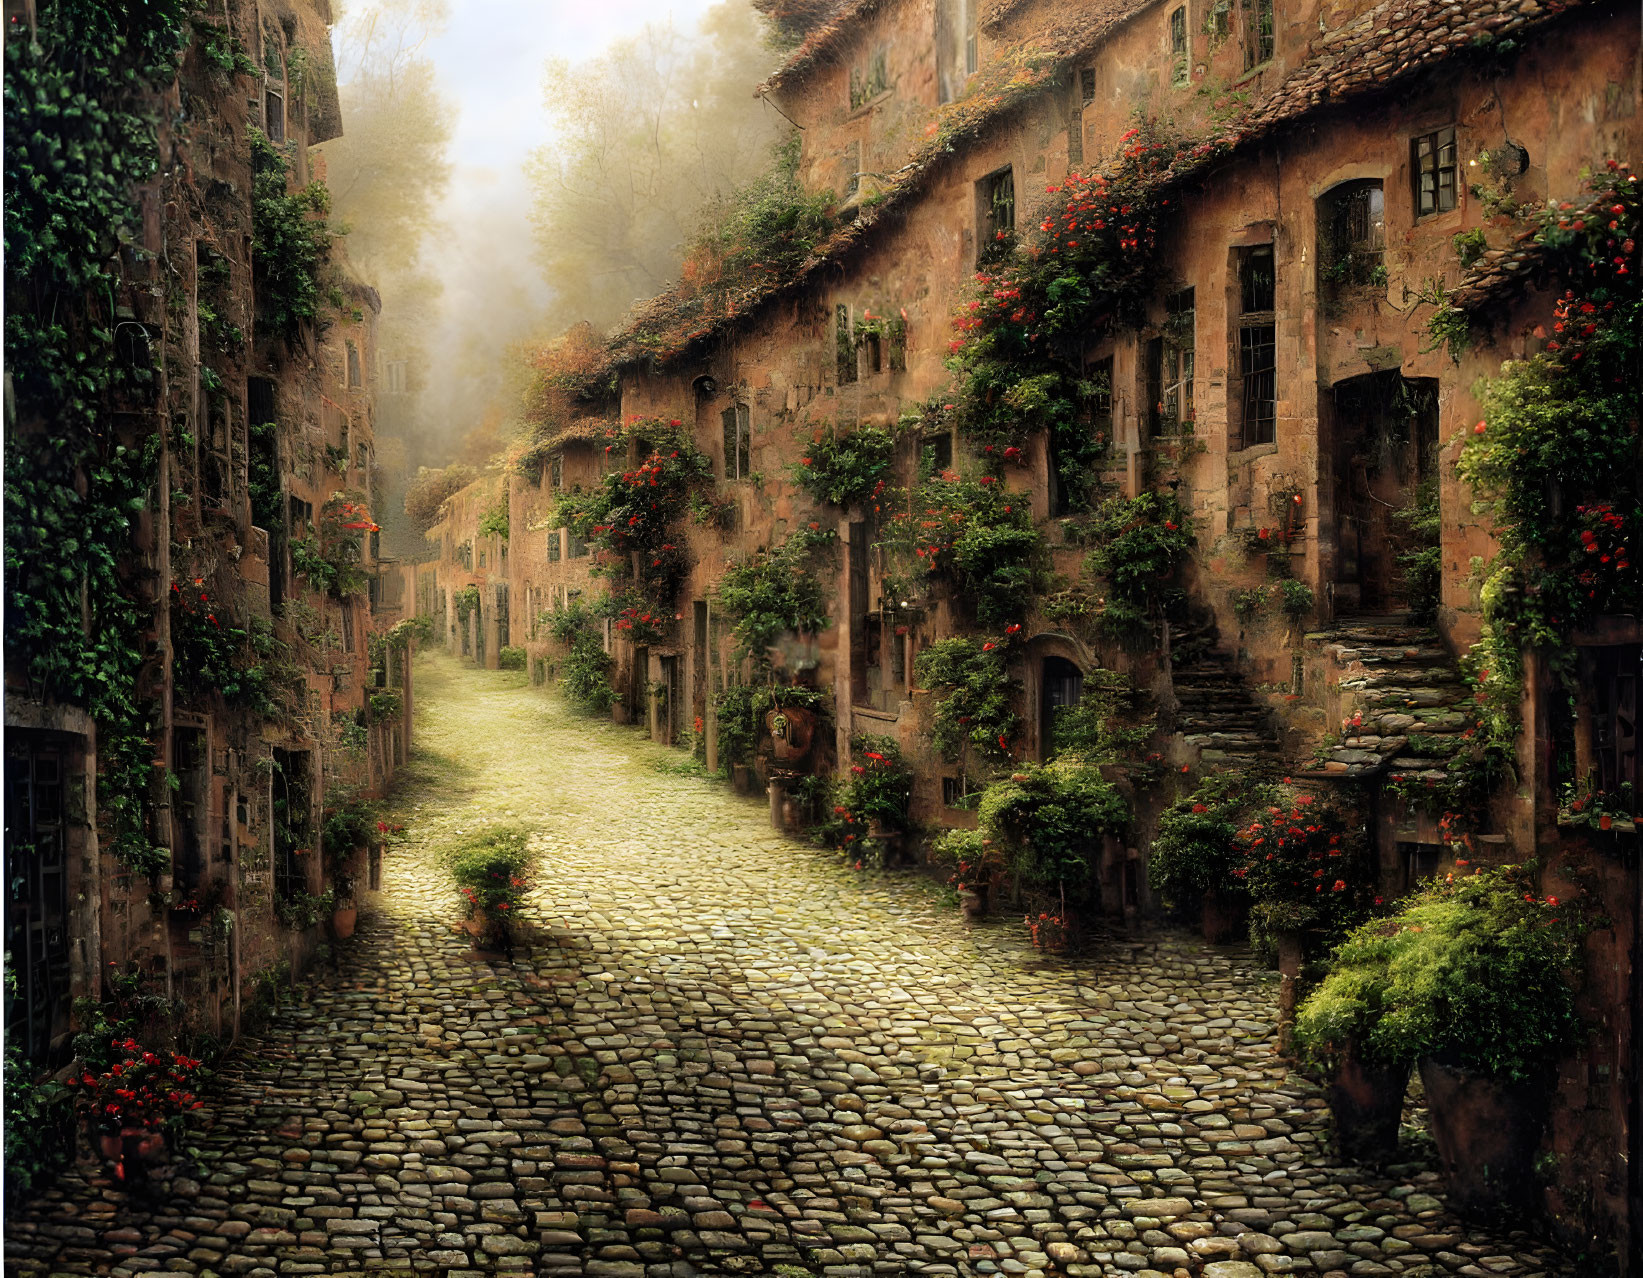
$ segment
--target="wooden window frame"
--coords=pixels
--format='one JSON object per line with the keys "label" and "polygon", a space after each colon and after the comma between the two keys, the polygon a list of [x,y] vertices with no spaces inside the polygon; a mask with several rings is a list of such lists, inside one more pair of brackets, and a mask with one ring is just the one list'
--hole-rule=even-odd
{"label": "wooden window frame", "polygon": [[721,413],[723,436],[723,477],[728,482],[743,482],[751,478],[751,409],[748,403],[738,400],[727,406]]}
{"label": "wooden window frame", "polygon": [[1459,204],[1459,183],[1457,133],[1455,125],[1448,125],[1410,139],[1412,210],[1416,221],[1453,211]]}
{"label": "wooden window frame", "polygon": [[1241,0],[1244,17],[1244,69],[1247,73],[1271,61],[1275,54],[1275,0]]}
{"label": "wooden window frame", "polygon": [[[1251,245],[1237,252],[1239,311],[1237,319],[1237,353],[1240,387],[1240,449],[1276,443],[1277,370],[1276,365],[1276,262],[1274,245]],[[1271,263],[1271,280],[1264,288],[1249,267],[1262,256]]]}

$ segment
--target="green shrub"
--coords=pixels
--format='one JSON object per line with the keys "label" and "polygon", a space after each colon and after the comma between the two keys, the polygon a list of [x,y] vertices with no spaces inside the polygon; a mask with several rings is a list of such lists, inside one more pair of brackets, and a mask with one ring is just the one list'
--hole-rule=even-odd
{"label": "green shrub", "polygon": [[1063,886],[1071,895],[1084,900],[1099,894],[1098,874],[1103,836],[1123,831],[1130,816],[1127,802],[1096,766],[1069,754],[1042,765],[1032,764],[987,788],[979,805],[980,830],[1002,851],[1006,867],[1027,885],[1042,887]]}
{"label": "green shrub", "polygon": [[1405,902],[1395,915],[1359,926],[1335,952],[1331,973],[1299,1009],[1297,1039],[1316,1059],[1329,1060],[1351,1041],[1361,1059],[1384,1065],[1405,1065],[1427,1057],[1506,1081],[1521,1082],[1539,1078],[1574,1040],[1577,1027],[1573,982],[1577,971],[1580,931],[1565,902],[1536,896],[1529,878],[1515,867],[1502,867],[1453,881],[1435,882]]}
{"label": "green shrub", "polygon": [[9,1200],[18,1201],[51,1181],[72,1158],[74,1146],[74,1110],[72,1094],[10,1044],[4,1054],[4,1151],[5,1191]]}
{"label": "green shrub", "polygon": [[1247,888],[1251,902],[1251,939],[1258,949],[1270,954],[1280,934],[1308,933],[1315,943],[1331,944],[1365,917],[1373,900],[1377,876],[1361,820],[1331,805],[1318,803],[1312,796],[1280,790],[1236,836],[1242,862],[1231,874]]}
{"label": "green shrub", "polygon": [[525,670],[527,663],[527,652],[522,646],[505,646],[500,649],[498,654],[499,668],[503,670]]}
{"label": "green shrub", "polygon": [[860,735],[852,740],[852,761],[847,779],[836,794],[831,820],[826,826],[828,841],[840,846],[853,845],[866,837],[868,825],[876,821],[892,829],[901,830],[907,827],[914,779],[894,739],[884,736]]}
{"label": "green shrub", "polygon": [[512,827],[499,827],[475,833],[446,851],[447,865],[458,888],[472,909],[517,916],[523,890],[527,887],[529,857],[527,850],[528,831]]}
{"label": "green shrub", "polygon": [[1147,492],[1132,498],[1109,497],[1092,516],[1085,536],[1095,544],[1086,561],[1086,570],[1107,584],[1106,603],[1101,615],[1102,627],[1117,637],[1131,637],[1149,628],[1176,577],[1181,562],[1195,542],[1190,517],[1174,494]]}
{"label": "green shrub", "polygon": [[921,685],[941,694],[934,707],[934,744],[945,760],[957,763],[967,750],[980,760],[996,763],[1009,759],[1010,744],[1022,723],[1015,707],[1020,684],[1008,674],[1004,645],[955,636],[928,646],[919,655],[914,666]]}
{"label": "green shrub", "polygon": [[1239,831],[1254,809],[1270,804],[1272,790],[1235,772],[1207,776],[1190,794],[1176,800],[1161,814],[1149,858],[1149,885],[1168,905],[1189,911],[1211,892],[1238,898],[1247,897],[1247,884],[1234,872],[1243,868],[1243,851],[1238,842]]}
{"label": "green shrub", "polygon": [[805,457],[788,468],[793,480],[816,502],[847,507],[883,491],[892,471],[896,441],[893,431],[880,427],[862,427],[842,433],[827,425],[814,436]]}
{"label": "green shrub", "polygon": [[719,605],[733,621],[738,656],[750,657],[760,667],[770,666],[769,649],[787,634],[815,634],[829,625],[828,598],[820,581],[810,569],[816,551],[836,536],[800,531],[773,551],[759,552],[728,565],[714,592]]}

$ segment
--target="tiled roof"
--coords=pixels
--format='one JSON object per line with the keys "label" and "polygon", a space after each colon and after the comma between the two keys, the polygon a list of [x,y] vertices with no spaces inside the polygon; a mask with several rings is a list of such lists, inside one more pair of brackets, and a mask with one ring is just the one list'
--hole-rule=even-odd
{"label": "tiled roof", "polygon": [[[1532,226],[1518,233],[1512,243],[1502,248],[1487,250],[1469,267],[1458,284],[1445,295],[1449,304],[1462,311],[1475,312],[1542,278],[1556,263],[1557,253],[1542,237],[1538,228]],[[1566,205],[1562,217],[1571,221],[1583,217],[1597,217],[1601,205],[1609,204],[1611,196],[1597,195],[1577,205]]]}
{"label": "tiled roof", "polygon": [[[786,295],[806,283],[818,268],[846,256],[922,189],[929,174],[962,142],[980,135],[1018,108],[1151,0],[1110,0],[1087,6],[1080,18],[1023,39],[987,63],[964,98],[940,108],[928,137],[903,168],[892,175],[881,201],[823,241],[788,279],[751,285],[710,314],[707,300],[676,287],[636,307],[613,336],[610,345],[613,367],[651,358],[664,362],[676,358],[762,305]],[[1243,117],[1202,138],[1161,180],[1166,184],[1181,183],[1237,148],[1258,143],[1313,111],[1383,91],[1452,58],[1526,32],[1596,0],[1386,0],[1349,23],[1316,39],[1313,57],[1293,70]],[[865,11],[879,0],[859,0],[818,35]]]}
{"label": "tiled roof", "polygon": [[884,0],[847,0],[829,20],[812,30],[782,64],[757,90],[761,93],[776,89],[800,76],[832,54],[847,41],[858,21],[876,10]]}

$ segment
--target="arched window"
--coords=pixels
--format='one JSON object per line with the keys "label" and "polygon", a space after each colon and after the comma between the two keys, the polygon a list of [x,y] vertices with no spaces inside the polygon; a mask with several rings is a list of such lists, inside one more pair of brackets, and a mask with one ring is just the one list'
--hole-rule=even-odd
{"label": "arched window", "polygon": [[1384,288],[1386,282],[1384,193],[1381,181],[1372,179],[1342,183],[1324,194],[1318,205],[1318,249],[1319,293],[1335,296],[1351,288]]}
{"label": "arched window", "polygon": [[347,386],[351,388],[359,388],[362,382],[361,361],[357,346],[351,341],[346,344],[346,364]]}

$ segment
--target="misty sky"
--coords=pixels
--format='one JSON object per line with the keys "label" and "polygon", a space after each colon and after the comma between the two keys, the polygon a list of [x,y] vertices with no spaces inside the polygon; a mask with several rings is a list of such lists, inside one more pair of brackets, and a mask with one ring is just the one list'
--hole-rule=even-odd
{"label": "misty sky", "polygon": [[521,306],[539,310],[547,287],[532,259],[528,195],[522,172],[531,150],[551,140],[551,126],[542,101],[543,68],[550,57],[564,57],[575,63],[596,55],[613,40],[635,32],[647,22],[672,20],[673,27],[690,32],[713,0],[451,0],[449,24],[423,47],[436,66],[441,90],[459,107],[452,148],[453,175],[442,217],[451,232],[433,255],[446,286],[446,297],[454,314],[495,311],[513,317]]}

